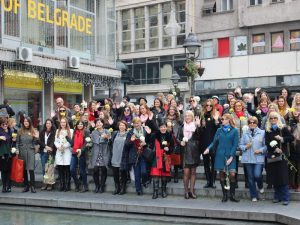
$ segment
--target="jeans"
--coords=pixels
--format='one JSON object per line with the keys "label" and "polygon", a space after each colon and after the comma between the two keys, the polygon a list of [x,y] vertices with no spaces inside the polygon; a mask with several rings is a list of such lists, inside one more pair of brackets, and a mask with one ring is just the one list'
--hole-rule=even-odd
{"label": "jeans", "polygon": [[262,179],[263,164],[259,164],[245,163],[244,166],[245,166],[248,177],[248,182],[250,193],[251,198],[257,198],[256,183],[257,183],[258,188],[261,189],[263,188],[263,177]]}
{"label": "jeans", "polygon": [[133,165],[133,167],[135,175],[135,182],[136,192],[142,192],[142,181],[141,181],[142,179],[144,183],[146,178],[147,178],[146,163],[143,157],[139,157],[139,159],[136,164]]}
{"label": "jeans", "polygon": [[73,154],[71,159],[71,163],[70,167],[71,175],[74,180],[74,181],[78,179],[77,176],[78,160],[79,160],[79,170],[80,175],[83,185],[87,185],[87,180],[86,163],[86,157],[85,155],[81,155],[79,159],[78,158],[77,155]]}
{"label": "jeans", "polygon": [[43,175],[45,175],[45,166],[48,160],[48,153],[44,152],[41,152],[40,154],[42,169]]}
{"label": "jeans", "polygon": [[289,201],[289,190],[288,185],[280,185],[282,186],[277,186],[275,187],[274,185],[274,191],[275,189],[274,196],[274,200],[285,201]]}

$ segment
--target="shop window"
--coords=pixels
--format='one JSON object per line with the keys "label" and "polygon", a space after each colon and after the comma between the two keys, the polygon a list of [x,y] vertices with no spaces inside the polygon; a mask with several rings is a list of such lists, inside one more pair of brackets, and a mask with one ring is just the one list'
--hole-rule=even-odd
{"label": "shop window", "polygon": [[202,42],[202,57],[205,58],[213,58],[213,41],[211,40],[205,40],[203,41]]}
{"label": "shop window", "polygon": [[252,48],[253,54],[265,53],[265,35],[263,34],[256,34],[252,36]]}
{"label": "shop window", "polygon": [[271,36],[271,51],[274,52],[282,52],[284,49],[284,36],[283,32],[278,32],[276,33],[272,33]]}
{"label": "shop window", "polygon": [[293,50],[300,50],[300,30],[296,30],[298,31],[291,31],[290,34],[290,49]]}
{"label": "shop window", "polygon": [[225,38],[219,38],[218,41],[218,57],[229,57],[230,55],[230,50],[229,37]]}
{"label": "shop window", "polygon": [[233,0],[222,0],[221,3],[221,9],[224,13],[224,11],[228,11],[233,10]]}

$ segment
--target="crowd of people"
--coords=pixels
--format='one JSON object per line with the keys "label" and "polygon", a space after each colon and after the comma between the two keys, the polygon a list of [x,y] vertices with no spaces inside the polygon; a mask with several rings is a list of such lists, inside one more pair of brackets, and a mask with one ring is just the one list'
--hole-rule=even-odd
{"label": "crowd of people", "polygon": [[[218,96],[213,96],[201,103],[199,96],[190,96],[188,107],[184,109],[183,104],[176,101],[176,96],[158,93],[153,103],[148,103],[146,98],[140,98],[137,103],[132,103],[127,95],[120,103],[113,102],[110,98],[99,101],[84,102],[74,105],[72,110],[65,106],[62,98],[56,98],[57,108],[53,117],[46,120],[42,129],[38,131],[33,126],[30,118],[25,116],[21,123],[21,128],[17,129],[15,119],[9,115],[0,117],[0,165],[3,188],[2,193],[11,192],[11,159],[15,157],[24,160],[24,192],[35,192],[35,153],[40,154],[44,177],[44,184],[41,190],[53,190],[57,179],[59,183],[59,191],[70,191],[72,178],[76,192],[88,192],[87,170],[91,167],[95,186],[94,193],[105,193],[108,169],[112,170],[115,187],[113,194],[125,194],[128,182],[134,180],[137,195],[143,195],[143,189],[153,184],[153,200],[161,194],[162,198],[167,198],[167,182],[178,183],[179,171],[183,171],[184,199],[196,199],[195,185],[196,181],[196,170],[202,158],[206,180],[205,188],[216,188],[217,171],[223,193],[222,202],[230,201],[239,202],[234,192],[238,186],[238,174],[239,164],[243,166],[245,177],[245,187],[249,189],[251,200],[255,202],[259,200],[258,192],[263,193],[264,189],[262,172],[266,169],[266,189],[274,189],[274,203],[281,202],[284,206],[289,204],[289,188],[300,193],[300,92],[292,97],[287,88],[282,89],[279,95],[273,98],[258,87],[254,93],[243,93],[239,87],[233,92],[227,93],[225,104],[220,104]],[[58,179],[54,178],[56,169],[58,173]]]}

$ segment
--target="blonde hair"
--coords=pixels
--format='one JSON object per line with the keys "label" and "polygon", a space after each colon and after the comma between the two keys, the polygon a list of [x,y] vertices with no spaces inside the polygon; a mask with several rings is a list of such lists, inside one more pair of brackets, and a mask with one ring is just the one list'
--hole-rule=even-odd
{"label": "blonde hair", "polygon": [[230,124],[232,127],[236,127],[236,126],[233,116],[230,114],[227,113],[225,114],[221,117],[228,119]]}
{"label": "blonde hair", "polygon": [[292,108],[296,109],[297,107],[295,106],[297,106],[296,102],[296,98],[299,97],[300,97],[300,93],[296,93],[294,96],[292,104]]}
{"label": "blonde hair", "polygon": [[272,106],[278,114],[279,112],[278,105],[274,103],[270,103],[268,106],[269,111]]}
{"label": "blonde hair", "polygon": [[266,125],[266,130],[267,132],[271,132],[271,128],[272,124],[271,125],[270,118],[273,117],[277,117],[278,119],[277,118],[277,122],[276,126],[277,125],[279,129],[282,129],[284,126],[281,121],[281,117],[279,113],[275,112],[271,112],[271,114],[270,112],[267,118]]}
{"label": "blonde hair", "polygon": [[135,117],[132,121],[132,123],[136,123],[141,122],[141,119],[139,117]]}
{"label": "blonde hair", "polygon": [[191,115],[192,117],[192,121],[194,121],[194,115],[193,111],[189,110],[185,111],[184,115],[184,119],[187,115]]}

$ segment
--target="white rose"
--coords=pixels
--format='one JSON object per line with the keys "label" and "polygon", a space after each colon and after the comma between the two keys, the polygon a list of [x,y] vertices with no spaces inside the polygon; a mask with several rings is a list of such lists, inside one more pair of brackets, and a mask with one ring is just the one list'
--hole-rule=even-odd
{"label": "white rose", "polygon": [[141,142],[145,142],[145,137],[144,136],[140,136],[140,138],[139,138]]}
{"label": "white rose", "polygon": [[120,105],[120,107],[125,107],[125,103],[123,102],[121,102]]}
{"label": "white rose", "polygon": [[167,146],[165,145],[167,145],[167,141],[163,141],[162,144],[163,145]]}
{"label": "white rose", "polygon": [[270,142],[270,145],[272,148],[278,145],[278,142],[275,140],[274,140]]}
{"label": "white rose", "polygon": [[174,91],[172,94],[175,96],[178,94]]}
{"label": "white rose", "polygon": [[91,142],[91,138],[90,137],[86,137],[85,140],[87,142]]}
{"label": "white rose", "polygon": [[260,115],[258,114],[261,114],[261,110],[257,110],[256,113],[256,114]]}
{"label": "white rose", "polygon": [[16,149],[14,146],[11,150],[11,153],[14,154],[15,154],[17,150]]}
{"label": "white rose", "polygon": [[76,118],[76,116],[74,115],[70,118],[73,120],[77,119]]}
{"label": "white rose", "polygon": [[183,137],[182,141],[184,142],[188,142],[188,138],[187,137]]}
{"label": "white rose", "polygon": [[246,125],[245,124],[242,128],[243,133],[247,131],[248,130],[248,126]]}
{"label": "white rose", "polygon": [[76,152],[77,154],[81,153],[81,149],[77,149]]}
{"label": "white rose", "polygon": [[44,176],[45,181],[46,180],[50,178],[49,177],[46,173]]}
{"label": "white rose", "polygon": [[170,127],[172,126],[172,123],[171,122],[167,122],[167,126]]}

